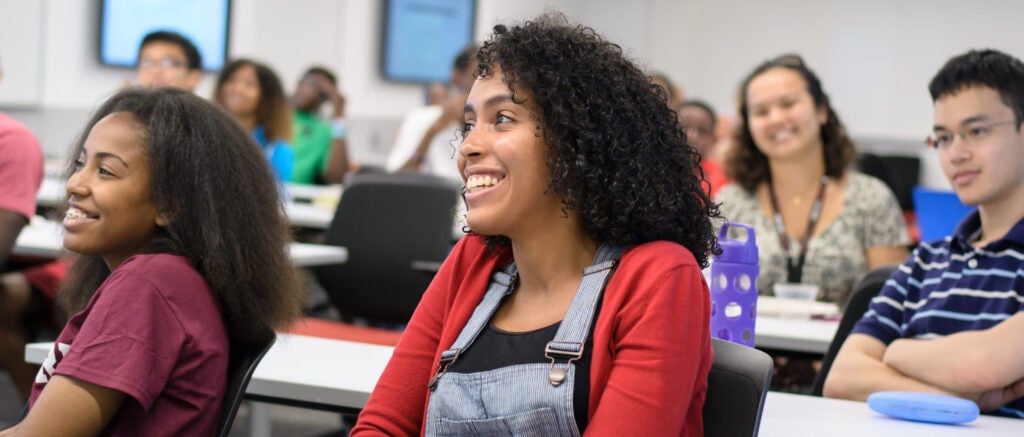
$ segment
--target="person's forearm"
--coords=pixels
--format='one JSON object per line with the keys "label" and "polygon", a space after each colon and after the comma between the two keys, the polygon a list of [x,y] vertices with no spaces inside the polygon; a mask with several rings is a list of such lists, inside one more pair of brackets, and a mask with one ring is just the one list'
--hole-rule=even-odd
{"label": "person's forearm", "polygon": [[936,339],[922,340],[905,339],[894,341],[886,351],[883,362],[897,371],[930,384],[955,392],[981,392],[1007,386],[1024,377],[1024,346],[1020,345],[1019,334],[1024,331],[1024,312],[1013,317],[987,330],[963,332]]}
{"label": "person's forearm", "polygon": [[4,265],[12,251],[18,236],[23,228],[28,222],[24,217],[15,212],[4,209],[0,209],[0,266]]}
{"label": "person's forearm", "polygon": [[324,170],[324,181],[328,183],[337,184],[343,183],[344,179],[349,167],[349,161],[347,149],[347,140],[343,139],[334,139],[331,143],[331,148]]}
{"label": "person's forearm", "polygon": [[875,338],[860,334],[855,334],[850,336],[837,356],[825,382],[823,393],[825,397],[838,398],[863,401],[871,394],[878,391],[889,390],[911,391],[942,394],[955,394],[907,376],[888,366],[880,360],[887,347]]}
{"label": "person's forearm", "polygon": [[447,124],[438,120],[427,130],[411,156],[401,167],[402,170],[418,170],[421,166],[432,142],[435,138]]}

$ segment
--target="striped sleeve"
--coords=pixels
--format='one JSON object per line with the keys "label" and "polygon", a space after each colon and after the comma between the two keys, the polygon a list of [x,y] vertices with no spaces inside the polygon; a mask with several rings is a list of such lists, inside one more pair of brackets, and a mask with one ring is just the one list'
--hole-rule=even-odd
{"label": "striped sleeve", "polygon": [[896,270],[893,274],[885,283],[877,296],[872,299],[866,312],[854,327],[851,333],[862,333],[874,337],[887,345],[893,341],[902,337],[905,327],[904,321],[909,319],[908,311],[913,311],[904,306],[907,300],[908,292],[919,291],[920,281],[914,279],[913,273],[920,256],[919,249],[915,249],[912,256]]}

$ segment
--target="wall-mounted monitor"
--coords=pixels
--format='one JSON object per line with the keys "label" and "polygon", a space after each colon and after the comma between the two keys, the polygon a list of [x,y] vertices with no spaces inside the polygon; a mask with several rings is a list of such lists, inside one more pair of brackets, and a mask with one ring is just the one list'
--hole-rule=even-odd
{"label": "wall-mounted monitor", "polygon": [[473,42],[476,6],[475,0],[388,0],[385,5],[382,59],[383,78],[393,81],[426,83],[431,82],[449,82],[455,56],[465,47]]}
{"label": "wall-mounted monitor", "polygon": [[217,71],[223,67],[227,54],[231,0],[101,0],[99,47],[99,56],[101,64],[128,67],[135,67],[140,42],[145,35],[155,30],[169,30],[184,35],[196,45],[202,57],[204,70]]}

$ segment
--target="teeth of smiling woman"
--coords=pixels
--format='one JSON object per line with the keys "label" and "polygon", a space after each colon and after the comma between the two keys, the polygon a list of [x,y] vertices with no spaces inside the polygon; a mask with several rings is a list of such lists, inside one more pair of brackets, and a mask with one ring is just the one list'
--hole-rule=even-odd
{"label": "teeth of smiling woman", "polygon": [[85,218],[88,216],[83,212],[76,208],[69,208],[66,212],[65,219],[72,220],[81,218]]}
{"label": "teeth of smiling woman", "polygon": [[483,186],[492,186],[498,184],[498,179],[487,176],[473,176],[468,179],[466,184],[468,189],[475,188]]}

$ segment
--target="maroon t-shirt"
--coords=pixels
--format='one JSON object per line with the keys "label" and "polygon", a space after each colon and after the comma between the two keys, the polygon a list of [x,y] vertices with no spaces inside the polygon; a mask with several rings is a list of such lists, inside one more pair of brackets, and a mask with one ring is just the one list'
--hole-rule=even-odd
{"label": "maroon t-shirt", "polygon": [[99,288],[86,307],[71,318],[59,336],[37,376],[30,400],[30,409],[53,374],[71,377],[123,392],[128,397],[101,434],[108,436],[207,436],[212,434],[225,390],[229,348],[228,336],[216,303],[203,277],[182,257],[163,254],[133,256],[121,264]]}

